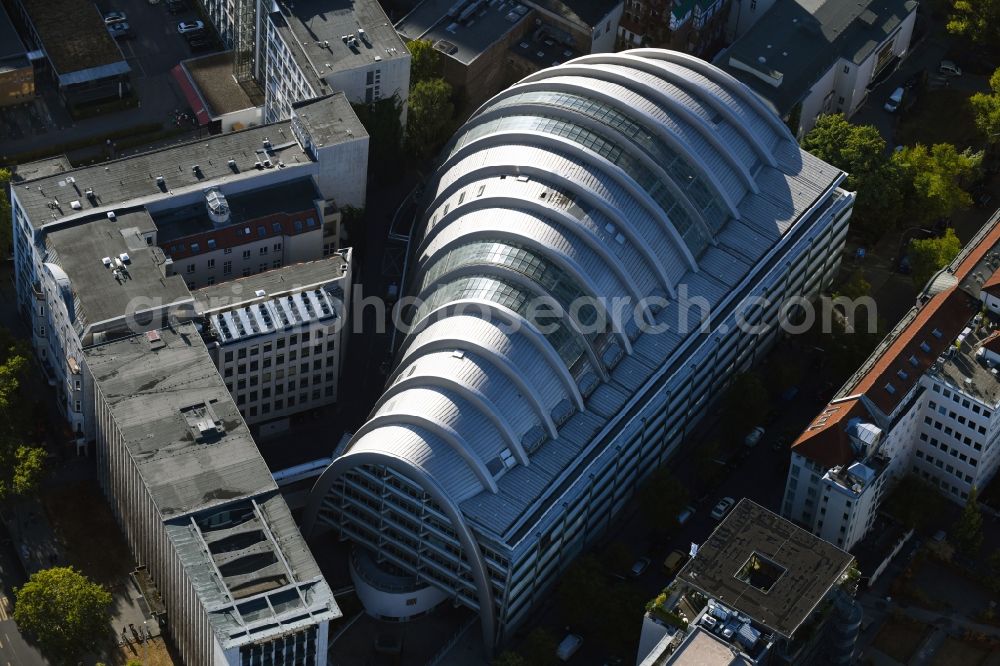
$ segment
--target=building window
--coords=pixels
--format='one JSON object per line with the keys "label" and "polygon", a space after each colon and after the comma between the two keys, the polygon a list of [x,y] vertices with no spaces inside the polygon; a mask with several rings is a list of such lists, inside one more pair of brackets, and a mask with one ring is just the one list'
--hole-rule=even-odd
{"label": "building window", "polygon": [[231,254],[232,252],[232,248],[228,248],[228,247],[224,249],[224,254]]}
{"label": "building window", "polygon": [[186,265],[186,272],[190,274],[195,272],[195,267],[193,263]]}
{"label": "building window", "polygon": [[268,254],[268,248],[265,246],[259,248],[259,255],[263,256]]}
{"label": "building window", "polygon": [[246,259],[250,258],[250,250],[244,250],[242,255],[244,259]]}
{"label": "building window", "polygon": [[224,275],[228,275],[232,273],[232,262],[233,261],[229,260],[224,262],[223,267],[223,271]]}
{"label": "building window", "polygon": [[215,267],[215,259],[208,259],[207,262],[207,268],[211,269]]}

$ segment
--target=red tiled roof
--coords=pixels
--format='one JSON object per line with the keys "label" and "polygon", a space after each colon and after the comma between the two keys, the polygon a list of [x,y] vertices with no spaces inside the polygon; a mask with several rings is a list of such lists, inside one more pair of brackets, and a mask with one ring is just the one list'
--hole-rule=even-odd
{"label": "red tiled roof", "polygon": [[915,318],[892,342],[883,352],[869,371],[855,386],[851,393],[865,393],[871,402],[887,415],[892,413],[921,376],[955,339],[978,309],[977,305],[968,294],[956,288],[952,288],[934,295],[918,312]]}
{"label": "red tiled roof", "polygon": [[846,430],[848,422],[853,418],[870,418],[859,397],[855,397],[830,404],[821,412],[792,445],[793,450],[827,468],[850,463],[853,459],[854,455]]}
{"label": "red tiled roof", "polygon": [[[979,309],[980,304],[967,293],[956,286],[935,295],[921,307],[914,318],[896,337],[850,391],[855,396],[863,395],[885,415],[891,414],[927,369],[954,340]],[[848,419],[854,416],[871,418],[859,398],[829,404],[793,444],[793,450],[827,468],[850,462],[853,456],[845,430]],[[1000,240],[1000,223],[994,222],[994,226],[953,270],[954,274],[960,283]],[[981,289],[1000,286],[1000,270],[985,281]]]}

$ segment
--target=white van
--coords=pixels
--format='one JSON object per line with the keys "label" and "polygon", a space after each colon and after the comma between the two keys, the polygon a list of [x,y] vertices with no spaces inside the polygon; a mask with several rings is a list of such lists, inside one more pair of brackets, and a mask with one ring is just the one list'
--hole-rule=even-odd
{"label": "white van", "polygon": [[891,95],[884,105],[884,110],[890,113],[895,113],[899,108],[902,102],[904,91],[904,87],[898,87]]}
{"label": "white van", "polygon": [[556,653],[557,658],[562,661],[568,661],[579,649],[584,639],[580,636],[575,634],[568,634],[561,642],[557,648]]}

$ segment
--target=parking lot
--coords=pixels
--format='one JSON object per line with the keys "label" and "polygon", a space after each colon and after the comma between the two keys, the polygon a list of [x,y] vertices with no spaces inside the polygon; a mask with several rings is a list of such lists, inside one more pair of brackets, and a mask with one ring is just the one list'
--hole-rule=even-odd
{"label": "parking lot", "polygon": [[133,127],[161,124],[163,128],[176,127],[175,114],[186,110],[187,104],[170,75],[170,70],[182,60],[201,54],[195,53],[177,29],[178,21],[201,20],[193,8],[171,15],[162,1],[152,5],[148,0],[98,0],[97,7],[104,14],[113,11],[123,11],[130,27],[129,36],[116,40],[132,70],[132,82],[139,102],[135,107],[111,112],[76,121],[61,102],[54,84],[43,75],[36,79],[37,97],[32,103],[0,110],[0,141],[3,145],[3,157],[50,147],[55,148],[92,138],[97,139],[110,133]]}

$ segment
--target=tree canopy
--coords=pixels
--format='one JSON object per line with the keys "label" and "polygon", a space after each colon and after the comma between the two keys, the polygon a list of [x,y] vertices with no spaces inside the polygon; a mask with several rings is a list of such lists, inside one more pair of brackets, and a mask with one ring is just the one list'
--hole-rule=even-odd
{"label": "tree canopy", "polygon": [[397,95],[367,104],[352,105],[356,114],[370,136],[370,168],[375,181],[392,182],[402,175],[402,171],[399,167],[404,132],[401,122],[402,105]]}
{"label": "tree canopy", "polygon": [[109,629],[112,598],[110,593],[71,567],[59,567],[35,572],[25,585],[17,590],[14,617],[19,629],[36,639],[42,652],[56,663],[75,663],[80,656],[92,650],[105,636]]}
{"label": "tree canopy", "polygon": [[44,450],[23,440],[24,434],[31,431],[30,415],[32,410],[25,403],[26,397],[20,387],[25,374],[29,369],[27,361],[27,351],[23,343],[15,341],[7,331],[0,329],[0,500],[12,494],[23,495],[32,492],[40,481],[43,472],[45,456]]}
{"label": "tree canopy", "polygon": [[762,425],[762,421],[771,408],[771,402],[769,393],[762,379],[756,373],[750,372],[737,374],[732,381],[723,399],[727,416],[723,425],[724,431],[729,438],[742,440],[752,428]]}
{"label": "tree canopy", "polygon": [[969,556],[977,556],[983,543],[983,518],[977,502],[978,494],[977,490],[974,486],[970,492],[961,516],[958,522],[952,531],[952,542],[960,551]]}
{"label": "tree canopy", "polygon": [[411,54],[410,83],[411,88],[418,83],[442,77],[442,65],[440,52],[435,49],[432,41],[424,39],[410,40],[406,45]]}
{"label": "tree canopy", "polygon": [[899,170],[887,155],[885,141],[873,125],[856,125],[848,122],[842,114],[820,116],[812,130],[802,139],[802,149],[848,173],[846,188],[857,193],[852,219],[852,229],[874,241],[898,222],[903,191]]}
{"label": "tree canopy", "polygon": [[449,136],[454,110],[451,86],[442,79],[431,79],[418,82],[412,86],[408,100],[409,110],[406,141],[409,153],[417,159],[426,159],[432,156]]}
{"label": "tree canopy", "polygon": [[1000,140],[1000,69],[996,69],[989,80],[991,92],[979,92],[972,95],[970,99],[970,103],[975,113],[976,124],[979,129],[987,138],[988,143],[992,144]]}
{"label": "tree canopy", "polygon": [[986,48],[993,48],[1000,39],[1000,0],[954,0],[947,25],[948,32],[966,37],[975,45]]}
{"label": "tree canopy", "polygon": [[978,169],[982,157],[980,153],[960,152],[952,144],[936,144],[929,148],[920,143],[893,154],[893,161],[906,175],[912,186],[911,208],[914,218],[923,222],[930,222],[951,216],[956,210],[968,207],[972,201],[970,195],[962,188],[962,183],[973,176]]}
{"label": "tree canopy", "polygon": [[961,249],[961,243],[955,234],[953,229],[948,228],[943,236],[937,238],[921,239],[915,239],[910,241],[910,254],[913,280],[917,286],[922,287],[939,270],[947,265],[957,256]]}
{"label": "tree canopy", "polygon": [[12,250],[12,226],[11,221],[12,217],[11,206],[8,186],[12,175],[9,169],[4,168],[0,168],[0,250],[5,258]]}
{"label": "tree canopy", "polygon": [[677,517],[688,500],[688,489],[664,467],[652,473],[638,491],[639,503],[650,531],[654,533],[665,534],[677,527]]}

